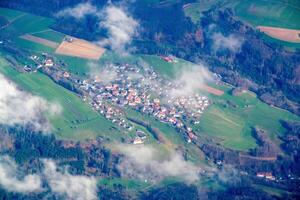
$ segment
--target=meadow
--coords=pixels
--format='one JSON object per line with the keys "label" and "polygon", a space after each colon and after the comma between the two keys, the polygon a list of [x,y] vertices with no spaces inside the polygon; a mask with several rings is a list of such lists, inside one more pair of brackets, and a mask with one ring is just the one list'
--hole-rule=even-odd
{"label": "meadow", "polygon": [[80,140],[90,138],[94,138],[97,136],[103,136],[104,138],[119,139],[119,130],[112,123],[100,115],[93,111],[91,107],[85,103],[77,96],[71,92],[56,84],[46,76],[40,73],[23,74],[18,72],[13,69],[1,58],[0,67],[0,72],[12,80],[22,88],[31,93],[42,97],[51,102],[57,102],[62,106],[63,110],[60,115],[50,119],[51,122],[54,128],[54,132],[59,138]]}

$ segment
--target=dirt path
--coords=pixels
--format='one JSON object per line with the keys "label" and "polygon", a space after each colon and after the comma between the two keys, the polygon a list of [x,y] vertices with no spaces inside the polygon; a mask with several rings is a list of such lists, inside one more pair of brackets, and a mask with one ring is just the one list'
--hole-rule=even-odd
{"label": "dirt path", "polygon": [[27,34],[26,34],[21,36],[20,37],[20,38],[30,41],[41,44],[47,46],[48,46],[52,48],[57,48],[59,45],[60,44],[49,40],[48,40],[31,35]]}
{"label": "dirt path", "polygon": [[22,14],[9,21],[9,23],[8,23],[0,28],[0,29],[4,29],[9,26],[18,19],[23,17],[24,16],[28,14]]}
{"label": "dirt path", "polygon": [[242,158],[246,158],[255,160],[266,161],[274,161],[278,158],[276,157],[259,157],[247,155],[240,154],[241,159]]}
{"label": "dirt path", "polygon": [[204,84],[200,86],[200,89],[204,90],[208,92],[217,96],[222,96],[224,93],[224,91],[211,87],[205,84]]}

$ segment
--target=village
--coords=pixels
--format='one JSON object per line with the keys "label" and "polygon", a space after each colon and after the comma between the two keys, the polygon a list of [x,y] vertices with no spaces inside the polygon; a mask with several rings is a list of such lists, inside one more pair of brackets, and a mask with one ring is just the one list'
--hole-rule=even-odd
{"label": "village", "polygon": [[[205,96],[196,93],[191,95],[187,95],[175,96],[171,94],[173,90],[182,86],[176,84],[155,72],[151,66],[143,67],[133,64],[108,64],[100,69],[98,74],[90,76],[88,79],[83,80],[72,75],[60,67],[60,63],[50,56],[44,54],[40,57],[33,55],[29,58],[37,63],[37,68],[32,68],[28,66],[24,66],[23,70],[27,72],[35,72],[40,69],[45,73],[57,79],[72,82],[75,87],[80,91],[82,100],[88,102],[96,111],[115,124],[129,132],[133,130],[134,127],[131,121],[127,119],[124,110],[129,108],[153,117],[163,123],[166,123],[176,128],[178,132],[184,134],[184,138],[189,143],[198,138],[190,125],[196,125],[200,123],[201,115],[210,103],[209,99]],[[138,136],[130,143],[137,144],[145,143],[146,136]],[[160,57],[166,62],[173,62],[172,58]]]}
{"label": "village", "polygon": [[198,124],[202,113],[209,105],[209,101],[207,97],[196,94],[189,96],[174,97],[170,93],[173,89],[180,86],[174,84],[166,79],[162,78],[150,67],[141,69],[139,66],[126,64],[122,65],[117,65],[111,64],[106,66],[104,70],[108,70],[114,73],[115,75],[114,79],[108,82],[96,76],[81,82],[80,88],[84,90],[92,100],[91,104],[93,108],[102,114],[108,119],[122,127],[130,130],[133,128],[122,115],[122,108],[130,107],[138,111],[154,117],[164,123],[167,123],[175,127],[178,131],[186,134],[187,141],[190,142],[196,138],[191,127],[188,126],[189,123]]}

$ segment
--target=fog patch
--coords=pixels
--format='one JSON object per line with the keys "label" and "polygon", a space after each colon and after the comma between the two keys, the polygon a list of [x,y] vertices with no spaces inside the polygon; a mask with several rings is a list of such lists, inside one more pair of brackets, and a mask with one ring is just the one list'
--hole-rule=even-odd
{"label": "fog patch", "polygon": [[58,171],[57,167],[55,162],[51,160],[44,160],[44,176],[45,176],[52,191],[62,196],[63,198],[77,200],[93,200],[97,199],[97,182],[96,178],[92,177],[85,176],[79,175],[71,175],[66,169],[62,172]]}
{"label": "fog patch", "polygon": [[193,183],[199,179],[198,172],[199,172],[199,168],[190,162],[186,161],[179,152],[173,152],[166,158],[159,157],[160,152],[153,147],[149,146],[137,146],[121,145],[117,145],[119,150],[124,156],[120,163],[119,162],[118,168],[121,172],[123,177],[137,178],[141,180],[148,180],[153,182],[157,182],[162,180],[168,177],[178,177],[182,178],[185,182],[189,183]]}
{"label": "fog patch", "polygon": [[213,33],[211,39],[212,37],[213,45],[213,50],[216,52],[221,49],[228,49],[233,52],[235,53],[239,52],[244,41],[244,40],[242,37],[235,34],[231,34],[226,37],[221,33],[217,32],[219,33]]}
{"label": "fog patch", "polygon": [[39,175],[33,174],[31,174],[24,176],[22,174],[14,160],[7,156],[0,156],[0,185],[5,189],[11,192],[25,193],[36,192],[41,191],[42,189],[41,179]]}
{"label": "fog patch", "polygon": [[0,75],[0,124],[3,124],[11,126],[19,125],[22,126],[27,126],[31,127],[36,131],[48,132],[51,131],[51,126],[45,115],[47,114],[51,117],[60,113],[62,109],[60,105],[56,103],[50,103],[40,97],[32,95],[24,91],[19,90],[16,85],[7,79],[1,74]]}
{"label": "fog patch", "polygon": [[199,65],[190,64],[183,67],[182,66],[182,70],[178,70],[174,79],[173,78],[173,83],[176,87],[169,91],[168,93],[168,97],[175,98],[181,97],[184,96],[190,96],[195,94],[198,93],[200,88],[205,84],[213,79],[212,75],[208,69],[201,64]]}
{"label": "fog patch", "polygon": [[98,82],[102,82],[103,84],[107,84],[116,80],[117,76],[117,73],[112,67],[106,66],[103,67],[99,66],[99,64],[92,62],[91,62],[88,64],[89,68],[89,74],[90,78],[91,78]]}
{"label": "fog patch", "polygon": [[102,46],[108,46],[114,51],[120,54],[128,54],[128,46],[131,42],[133,37],[137,34],[138,23],[133,17],[129,15],[124,6],[116,6],[111,4],[106,7],[102,10],[100,17],[101,20],[99,24],[100,28],[107,29],[108,37],[98,42]]}
{"label": "fog patch", "polygon": [[97,14],[97,8],[90,3],[91,2],[85,2],[87,3],[83,3],[77,4],[77,5],[73,7],[67,8],[58,12],[55,16],[58,17],[70,16],[78,20],[83,18],[87,15],[93,15]]}
{"label": "fog patch", "polygon": [[99,29],[107,30],[107,37],[95,42],[103,47],[108,47],[121,55],[127,55],[131,50],[129,47],[133,37],[137,35],[137,30],[139,25],[138,21],[129,14],[127,10],[125,1],[117,5],[114,4],[109,1],[109,2],[103,9],[99,9],[93,5],[89,2],[79,4],[73,7],[67,8],[57,13],[56,17],[70,16],[78,20],[82,19],[88,15],[94,15],[98,20]]}

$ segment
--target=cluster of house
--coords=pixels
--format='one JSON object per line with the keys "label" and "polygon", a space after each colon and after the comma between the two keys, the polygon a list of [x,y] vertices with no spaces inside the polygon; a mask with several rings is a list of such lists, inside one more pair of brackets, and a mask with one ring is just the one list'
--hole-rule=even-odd
{"label": "cluster of house", "polygon": [[259,172],[255,175],[260,178],[265,178],[265,179],[273,181],[276,180],[275,176],[272,176],[274,175],[270,172]]}
{"label": "cluster of house", "polygon": [[[152,116],[164,123],[167,123],[177,128],[181,132],[185,133],[188,143],[197,138],[189,125],[194,124],[198,124],[202,113],[209,105],[209,99],[205,96],[197,94],[186,96],[179,96],[173,97],[169,92],[179,87],[165,78],[158,75],[150,66],[146,67],[142,67],[138,65],[130,64],[111,64],[99,71],[99,76],[101,76],[101,71],[105,70],[114,73],[114,78],[108,81],[103,77],[94,76],[86,80],[74,80],[76,84],[84,93],[83,100],[89,99],[92,107],[108,119],[119,126],[129,131],[133,129],[132,123],[128,121],[124,113],[124,107],[129,107]],[[35,55],[30,58],[40,64],[38,68],[45,67],[49,69],[56,69],[56,75],[62,78],[72,80],[69,73],[61,70],[57,68],[54,60],[46,55],[43,55],[41,59]],[[164,57],[163,59],[175,62],[173,57]],[[144,140],[137,136],[135,143],[140,143]]]}
{"label": "cluster of house", "polygon": [[[188,126],[185,122],[189,121],[195,124],[199,123],[200,116],[209,104],[209,101],[207,97],[196,94],[188,96],[170,97],[167,94],[176,86],[171,82],[161,77],[150,67],[141,69],[139,66],[126,64],[122,65],[106,65],[107,70],[114,72],[115,76],[113,80],[106,81],[96,76],[81,82],[80,88],[84,90],[92,100],[91,106],[108,119],[122,127],[131,130],[133,127],[126,120],[122,111],[122,107],[127,107],[127,106],[139,111],[153,116],[162,122],[171,124],[183,132],[186,133],[188,142],[196,138],[191,127]],[[138,139],[135,143],[139,143]]]}

